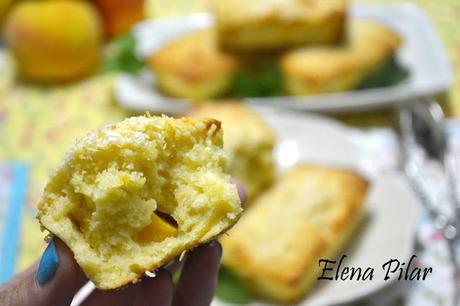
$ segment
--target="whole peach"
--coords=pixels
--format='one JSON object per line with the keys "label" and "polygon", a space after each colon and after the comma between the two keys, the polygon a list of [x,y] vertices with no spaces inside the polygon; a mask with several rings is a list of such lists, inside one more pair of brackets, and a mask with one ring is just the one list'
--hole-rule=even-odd
{"label": "whole peach", "polygon": [[43,83],[60,83],[79,79],[93,72],[98,66],[101,57],[102,39],[101,23],[96,9],[86,1],[72,0],[55,0],[51,1],[27,1],[21,2],[14,6],[6,21],[5,28],[6,41],[16,60],[18,71],[21,77],[27,80]]}

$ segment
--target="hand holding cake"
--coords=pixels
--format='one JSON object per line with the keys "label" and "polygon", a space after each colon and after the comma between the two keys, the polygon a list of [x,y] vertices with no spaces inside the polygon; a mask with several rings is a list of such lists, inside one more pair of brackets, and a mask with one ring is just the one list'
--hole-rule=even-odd
{"label": "hand holding cake", "polygon": [[[214,241],[198,247],[189,253],[182,269],[181,279],[175,290],[172,283],[171,271],[164,269],[158,269],[154,278],[145,277],[142,281],[119,290],[107,291],[96,290],[81,304],[82,306],[105,305],[133,305],[137,306],[144,305],[154,306],[175,305],[208,305],[213,297],[219,263],[221,255],[221,246]],[[2,305],[69,306],[74,295],[88,280],[74,259],[71,251],[58,238],[50,242],[40,262],[17,276],[5,286],[0,288],[0,304]]]}
{"label": "hand holding cake", "polygon": [[[212,298],[222,250],[214,238],[229,228],[237,221],[242,210],[237,188],[225,171],[227,159],[223,147],[221,122],[213,119],[197,119],[142,116],[128,119],[93,132],[75,144],[60,167],[52,174],[38,208],[38,218],[43,228],[47,230],[52,238],[38,266],[29,269],[0,291],[0,300],[8,304],[29,305],[32,300],[35,305],[68,305],[73,296],[88,278],[101,290],[124,288],[113,292],[96,291],[84,305],[97,305],[125,301],[141,304],[153,300],[160,305],[185,305],[185,297],[188,305],[208,305]],[[171,272],[163,266],[189,251],[178,286],[173,290]]]}

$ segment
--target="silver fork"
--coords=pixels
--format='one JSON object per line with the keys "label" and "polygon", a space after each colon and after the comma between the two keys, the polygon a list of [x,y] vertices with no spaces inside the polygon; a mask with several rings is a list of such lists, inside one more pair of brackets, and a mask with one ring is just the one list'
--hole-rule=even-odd
{"label": "silver fork", "polygon": [[[454,268],[453,278],[455,286],[453,301],[453,306],[460,306],[460,263],[457,256],[455,247],[459,240],[460,234],[460,203],[457,183],[456,158],[449,153],[449,147],[444,128],[444,115],[439,105],[434,101],[427,99],[421,99],[400,106],[398,112],[398,124],[399,130],[402,167],[412,187],[420,199],[421,203],[432,220],[436,228],[440,230],[448,246],[450,259]],[[441,207],[439,199],[431,192],[427,177],[424,176],[423,166],[419,163],[421,151],[426,160],[437,165],[442,169],[447,185],[447,196],[448,200],[447,211]]]}

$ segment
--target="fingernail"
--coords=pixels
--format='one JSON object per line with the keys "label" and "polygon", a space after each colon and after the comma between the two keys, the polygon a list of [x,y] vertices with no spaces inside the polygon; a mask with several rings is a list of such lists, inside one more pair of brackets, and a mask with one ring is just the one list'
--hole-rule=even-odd
{"label": "fingernail", "polygon": [[222,247],[220,243],[215,239],[212,240],[205,244],[205,246],[212,248],[218,248],[219,251],[222,252]]}
{"label": "fingernail", "polygon": [[37,272],[36,277],[38,284],[42,286],[49,282],[53,278],[58,267],[60,261],[56,246],[54,239],[50,241],[41,258]]}
{"label": "fingernail", "polygon": [[232,178],[232,182],[236,185],[238,194],[241,202],[242,203],[244,204],[246,202],[247,198],[247,194],[245,189],[241,183],[236,179]]}
{"label": "fingernail", "polygon": [[164,266],[165,269],[170,270],[170,268],[175,268],[178,264],[179,263],[177,259],[176,258],[170,261],[166,264]]}
{"label": "fingernail", "polygon": [[163,273],[168,277],[169,281],[173,282],[171,281],[173,281],[173,276],[171,272],[172,271],[170,271],[167,269],[163,268],[159,268],[157,271],[157,273]]}

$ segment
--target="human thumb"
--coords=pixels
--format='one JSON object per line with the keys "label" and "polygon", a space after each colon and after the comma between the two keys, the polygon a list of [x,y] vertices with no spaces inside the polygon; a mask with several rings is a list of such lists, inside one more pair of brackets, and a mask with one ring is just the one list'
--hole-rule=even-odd
{"label": "human thumb", "polygon": [[33,305],[40,306],[69,306],[76,292],[83,286],[87,279],[75,261],[72,252],[65,246],[63,242],[56,238],[50,241],[41,258],[40,262],[17,276],[7,284],[0,288],[0,305],[11,306]]}

